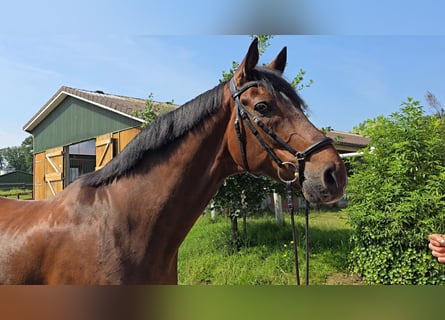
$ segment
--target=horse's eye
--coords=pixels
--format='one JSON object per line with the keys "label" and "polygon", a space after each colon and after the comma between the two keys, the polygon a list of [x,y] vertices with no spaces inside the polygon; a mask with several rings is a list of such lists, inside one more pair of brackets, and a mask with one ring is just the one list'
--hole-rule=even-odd
{"label": "horse's eye", "polygon": [[270,109],[269,105],[265,102],[259,102],[254,106],[254,110],[261,114],[263,114],[267,113]]}

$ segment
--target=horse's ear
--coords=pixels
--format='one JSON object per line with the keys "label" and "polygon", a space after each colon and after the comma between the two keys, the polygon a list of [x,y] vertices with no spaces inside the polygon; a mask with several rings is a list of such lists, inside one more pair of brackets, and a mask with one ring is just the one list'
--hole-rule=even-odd
{"label": "horse's ear", "polygon": [[258,40],[256,37],[252,42],[245,57],[233,75],[235,84],[238,88],[248,81],[248,76],[250,72],[254,69],[258,62],[259,58],[258,44]]}
{"label": "horse's ear", "polygon": [[268,66],[270,68],[274,69],[278,71],[282,74],[283,73],[286,66],[287,56],[287,49],[288,48],[284,47],[277,56]]}

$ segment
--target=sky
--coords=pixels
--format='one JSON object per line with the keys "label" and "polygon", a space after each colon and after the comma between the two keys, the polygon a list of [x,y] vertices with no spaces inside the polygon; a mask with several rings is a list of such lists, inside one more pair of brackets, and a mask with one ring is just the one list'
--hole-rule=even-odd
{"label": "sky", "polygon": [[0,12],[0,148],[19,145],[28,135],[22,128],[62,85],[87,90],[101,90],[108,93],[146,99],[152,92],[156,101],[173,101],[177,104],[182,104],[216,85],[223,72],[231,67],[232,61],[241,61],[252,39],[247,34],[276,34],[259,63],[268,63],[286,45],[288,50],[288,63],[284,76],[290,80],[302,69],[306,71],[305,80],[313,80],[313,84],[299,93],[309,106],[310,119],[316,126],[348,131],[365,120],[398,111],[402,103],[410,96],[424,104],[426,112],[432,112],[424,98],[426,92],[431,91],[445,105],[445,25],[443,18],[445,3],[439,0],[393,0],[379,1],[313,0],[309,6],[303,1],[278,0],[212,1],[181,1],[107,0],[66,2],[50,0],[32,1],[18,0],[2,4]]}

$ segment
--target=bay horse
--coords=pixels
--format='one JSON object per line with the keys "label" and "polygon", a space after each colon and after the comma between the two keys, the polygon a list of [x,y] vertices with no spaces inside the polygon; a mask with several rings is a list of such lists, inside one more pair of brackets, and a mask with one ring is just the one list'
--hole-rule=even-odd
{"label": "bay horse", "polygon": [[177,284],[177,252],[182,242],[226,177],[247,171],[257,175],[266,175],[277,180],[294,181],[293,186],[301,189],[306,199],[316,203],[329,203],[338,200],[343,194],[347,181],[345,167],[331,141],[308,120],[304,113],[304,102],[282,76],[286,63],[286,46],[268,66],[257,67],[259,57],[257,40],[254,40],[231,80],[220,84],[174,110],[160,117],[139,133],[125,149],[100,170],[82,176],[54,197],[40,202],[0,198],[0,284]]}

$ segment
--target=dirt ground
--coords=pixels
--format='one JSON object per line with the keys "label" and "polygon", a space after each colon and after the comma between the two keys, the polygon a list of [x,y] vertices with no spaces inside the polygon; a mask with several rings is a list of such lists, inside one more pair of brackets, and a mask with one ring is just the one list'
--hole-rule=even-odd
{"label": "dirt ground", "polygon": [[326,285],[363,285],[365,284],[362,280],[357,274],[341,273],[336,273],[327,277],[326,281]]}

